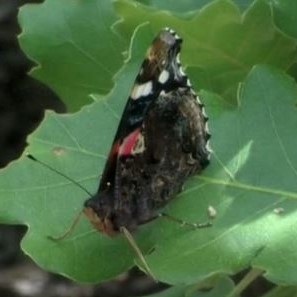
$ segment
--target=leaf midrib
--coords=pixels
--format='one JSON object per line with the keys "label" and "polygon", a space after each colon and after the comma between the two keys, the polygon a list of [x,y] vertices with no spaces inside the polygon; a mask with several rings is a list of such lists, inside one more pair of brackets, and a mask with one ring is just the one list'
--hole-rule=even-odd
{"label": "leaf midrib", "polygon": [[212,177],[202,176],[195,177],[210,184],[221,185],[228,187],[252,191],[260,193],[270,194],[272,195],[285,197],[295,199],[297,199],[297,193],[274,189],[256,186],[250,185],[251,184],[246,184],[235,181],[232,182],[218,179]]}

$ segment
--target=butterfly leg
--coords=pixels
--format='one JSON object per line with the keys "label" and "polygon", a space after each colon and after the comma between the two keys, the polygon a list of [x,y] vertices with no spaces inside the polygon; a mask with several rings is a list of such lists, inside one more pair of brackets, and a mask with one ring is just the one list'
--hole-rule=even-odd
{"label": "butterfly leg", "polygon": [[158,217],[164,218],[177,223],[181,225],[182,226],[188,226],[195,229],[202,228],[211,227],[212,225],[212,223],[211,222],[199,223],[194,223],[188,222],[170,215],[162,212],[158,214]]}
{"label": "butterfly leg", "polygon": [[124,235],[135,252],[138,257],[140,261],[143,265],[145,269],[149,276],[151,276],[154,281],[157,282],[159,282],[158,281],[152,272],[149,266],[148,265],[146,260],[142,252],[138,246],[134,238],[128,229],[123,226],[119,228],[121,229],[120,230]]}
{"label": "butterfly leg", "polygon": [[47,236],[47,238],[53,241],[59,241],[63,240],[67,237],[71,235],[75,228],[78,224],[82,217],[83,213],[83,211],[80,211],[76,217],[75,217],[73,221],[69,227],[62,235],[58,236]]}

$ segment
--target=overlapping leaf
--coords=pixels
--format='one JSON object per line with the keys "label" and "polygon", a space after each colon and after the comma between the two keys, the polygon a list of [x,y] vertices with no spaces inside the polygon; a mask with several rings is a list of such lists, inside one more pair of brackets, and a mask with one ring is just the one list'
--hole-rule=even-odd
{"label": "overlapping leaf", "polygon": [[284,0],[273,0],[275,1],[270,1],[273,6],[274,10],[274,15],[276,22],[280,29],[287,33],[289,35],[295,38],[297,38],[297,3],[296,1]]}
{"label": "overlapping leaf", "polygon": [[[195,10],[199,9],[208,4],[212,1],[213,2],[216,0],[190,0],[184,1],[166,0],[168,1],[160,0],[139,0],[137,1],[141,3],[155,8],[158,9],[171,11],[175,13],[189,13]],[[240,9],[244,10],[254,1],[250,0],[233,0],[239,7]]]}
{"label": "overlapping leaf", "polygon": [[127,48],[125,41],[112,30],[111,26],[117,19],[112,6],[112,2],[108,0],[71,1],[49,0],[37,5],[28,4],[21,9],[19,16],[19,20],[22,27],[22,33],[20,37],[20,42],[23,49],[38,65],[31,74],[51,87],[64,101],[70,111],[74,111],[91,102],[89,94],[94,93],[107,94],[112,87],[112,78],[122,65],[123,60],[122,51]]}
{"label": "overlapping leaf", "polygon": [[169,26],[177,30],[186,40],[188,45],[183,54],[183,63],[189,67],[195,67],[195,75],[198,82],[197,87],[206,89],[216,92],[228,100],[235,100],[238,83],[242,81],[250,70],[252,66],[258,63],[265,63],[275,65],[286,70],[291,66],[296,55],[296,42],[287,37],[274,27],[270,6],[263,1],[255,1],[251,7],[242,15],[237,6],[230,1],[224,0],[213,2],[195,13],[191,14],[191,18],[183,19],[173,16],[166,11],[148,10],[145,6],[135,5],[129,1],[119,0],[117,4],[117,12],[124,18],[124,22],[119,25],[119,30],[128,36],[132,33],[136,25],[145,21],[150,22],[156,31],[165,26]]}
{"label": "overlapping leaf", "polygon": [[196,0],[180,1],[170,0],[166,1],[158,0],[139,0],[136,2],[139,2],[145,5],[161,10],[166,10],[171,11],[175,13],[184,13],[193,11],[201,8],[210,2],[209,0]]}

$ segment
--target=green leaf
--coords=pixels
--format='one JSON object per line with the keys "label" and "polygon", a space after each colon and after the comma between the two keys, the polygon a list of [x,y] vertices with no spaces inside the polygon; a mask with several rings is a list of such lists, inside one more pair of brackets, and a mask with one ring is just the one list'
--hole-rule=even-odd
{"label": "green leaf", "polygon": [[237,5],[241,10],[242,11],[246,10],[254,1],[255,0],[233,0],[233,2],[237,4]]}
{"label": "green leaf", "polygon": [[286,0],[272,0],[270,1],[273,6],[274,12],[274,18],[278,27],[283,31],[289,35],[295,38],[297,38],[297,3],[296,1]]}
{"label": "green leaf", "polygon": [[159,10],[168,10],[177,13],[183,13],[202,8],[204,6],[210,2],[212,1],[208,0],[182,0],[184,1],[169,0],[163,1],[165,0],[140,0],[136,1],[139,2],[145,5],[153,7]]}
{"label": "green leaf", "polygon": [[153,10],[141,5],[135,5],[129,1],[119,0],[115,3],[118,13],[125,20],[117,26],[123,35],[130,36],[136,26],[145,20],[150,22],[156,32],[161,28],[167,26],[174,28],[185,40],[185,46],[182,56],[182,61],[189,68],[189,74],[193,75],[192,67],[199,68],[199,72],[195,72],[198,88],[216,92],[226,99],[235,101],[238,83],[244,80],[247,74],[255,64],[264,63],[274,65],[286,70],[293,64],[296,53],[296,42],[290,39],[274,28],[270,6],[263,1],[257,1],[242,15],[235,4],[227,0],[215,1],[195,13],[191,14],[191,18],[181,19],[165,11]]}
{"label": "green leaf", "polygon": [[20,43],[22,48],[28,56],[36,62],[38,66],[32,71],[32,75],[52,88],[64,101],[70,111],[74,111],[91,101],[89,94],[94,93],[108,93],[113,84],[112,79],[122,64],[123,60],[122,53],[126,45],[123,39],[113,32],[111,26],[117,19],[113,10],[112,2],[108,0],[70,1],[48,0],[41,4],[28,4],[21,8],[19,16],[19,21],[22,27],[22,33],[20,37]]}
{"label": "green leaf", "polygon": [[[179,13],[191,12],[191,11],[199,9],[208,4],[217,0],[182,0],[184,1],[169,0],[163,1],[165,0],[139,0],[137,1],[145,5],[153,7],[160,10],[167,10],[171,11],[175,13]],[[245,10],[253,1],[254,0],[234,0],[234,4],[235,3],[239,6],[241,10]]]}
{"label": "green leaf", "polygon": [[[287,263],[297,263],[297,245],[295,228],[291,228],[296,224],[297,196],[297,186],[296,182],[297,170],[297,156],[296,152],[297,140],[293,135],[297,125],[296,107],[297,87],[294,81],[276,69],[258,65],[252,70],[242,88],[237,107],[227,110],[222,114],[212,117],[212,110],[208,108],[211,130],[213,134],[212,142],[214,150],[212,163],[202,176],[190,181],[186,190],[170,206],[171,214],[193,221],[196,212],[200,214],[201,200],[207,205],[211,205],[218,211],[213,228],[188,232],[157,245],[153,253],[147,257],[148,262],[155,273],[162,281],[173,283],[191,283],[205,276],[216,272],[235,273],[250,265],[266,270],[266,277],[277,283],[297,284],[295,266]],[[208,100],[204,100],[207,107]],[[186,215],[187,211],[192,214]]]}

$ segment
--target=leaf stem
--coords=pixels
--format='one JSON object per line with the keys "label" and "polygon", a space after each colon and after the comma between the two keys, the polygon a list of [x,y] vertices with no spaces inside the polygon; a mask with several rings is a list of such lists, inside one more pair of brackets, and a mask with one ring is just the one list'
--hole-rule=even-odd
{"label": "leaf stem", "polygon": [[230,293],[227,297],[238,297],[256,278],[263,274],[264,271],[260,269],[256,268],[254,268],[250,270],[236,286]]}

